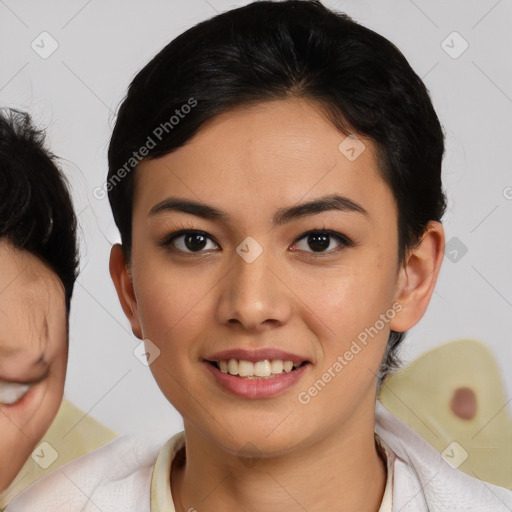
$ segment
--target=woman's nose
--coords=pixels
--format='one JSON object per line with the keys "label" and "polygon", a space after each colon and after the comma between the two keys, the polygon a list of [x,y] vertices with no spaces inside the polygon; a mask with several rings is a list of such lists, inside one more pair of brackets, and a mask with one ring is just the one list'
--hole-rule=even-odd
{"label": "woman's nose", "polygon": [[285,283],[286,279],[280,266],[272,251],[267,251],[255,240],[248,237],[238,246],[232,267],[220,284],[221,288],[217,311],[219,322],[226,324],[240,324],[247,330],[260,330],[284,324],[288,321],[292,307],[292,300],[293,294]]}

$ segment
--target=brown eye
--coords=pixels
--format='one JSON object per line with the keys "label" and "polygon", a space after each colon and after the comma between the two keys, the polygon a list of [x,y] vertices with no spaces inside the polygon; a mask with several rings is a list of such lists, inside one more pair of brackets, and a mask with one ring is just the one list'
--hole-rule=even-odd
{"label": "brown eye", "polygon": [[[314,230],[306,233],[299,238],[297,242],[304,240],[305,242],[303,246],[300,250],[305,250],[306,252],[319,253],[335,253],[343,248],[352,246],[354,244],[346,237],[339,233],[326,230]],[[339,245],[333,244],[333,240]],[[308,250],[309,247],[311,251]]]}
{"label": "brown eye", "polygon": [[[160,244],[162,246],[169,246],[185,253],[198,253],[203,251],[208,244],[208,242],[213,240],[207,234],[201,231],[191,230],[186,230],[173,233],[165,238]],[[213,243],[214,247],[213,248],[217,247],[215,243]]]}

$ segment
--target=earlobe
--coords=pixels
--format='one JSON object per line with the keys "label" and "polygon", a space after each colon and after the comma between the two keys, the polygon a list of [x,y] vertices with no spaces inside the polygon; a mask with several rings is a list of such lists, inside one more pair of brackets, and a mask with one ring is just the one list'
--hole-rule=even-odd
{"label": "earlobe", "polygon": [[402,308],[390,324],[391,329],[398,332],[403,332],[408,330],[418,323],[426,311],[435,287],[443,259],[445,240],[443,227],[439,222],[431,221],[428,225],[420,243],[408,252],[404,265],[400,270],[397,282],[397,289],[395,301],[401,304]]}
{"label": "earlobe", "polygon": [[143,339],[141,326],[139,317],[137,301],[135,295],[132,280],[121,244],[116,244],[111,248],[109,267],[110,274],[116,290],[122,308],[132,327],[132,331],[137,338]]}

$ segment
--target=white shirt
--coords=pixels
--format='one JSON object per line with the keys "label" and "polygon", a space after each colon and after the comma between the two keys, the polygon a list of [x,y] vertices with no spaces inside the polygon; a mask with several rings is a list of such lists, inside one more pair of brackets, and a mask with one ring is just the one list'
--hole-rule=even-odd
{"label": "white shirt", "polygon": [[[184,434],[180,433],[174,436],[160,449],[148,445],[140,440],[124,436],[95,451],[68,464],[43,478],[25,490],[6,508],[7,512],[174,512],[170,483],[171,461],[184,445]],[[378,402],[376,408],[376,439],[386,452],[388,474],[385,492],[379,512],[510,512],[512,508],[512,491],[483,482],[452,468],[437,451],[404,423],[390,413]]]}

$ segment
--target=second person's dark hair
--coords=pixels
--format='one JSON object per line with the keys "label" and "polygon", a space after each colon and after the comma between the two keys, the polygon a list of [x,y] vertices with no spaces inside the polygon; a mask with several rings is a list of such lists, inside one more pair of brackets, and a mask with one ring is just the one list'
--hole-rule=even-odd
{"label": "second person's dark hair", "polygon": [[55,163],[55,158],[44,145],[44,133],[33,126],[29,114],[13,109],[0,111],[0,237],[10,242],[15,248],[28,251],[47,264],[59,278],[64,286],[66,305],[69,315],[70,303],[78,270],[77,223],[66,179]]}

